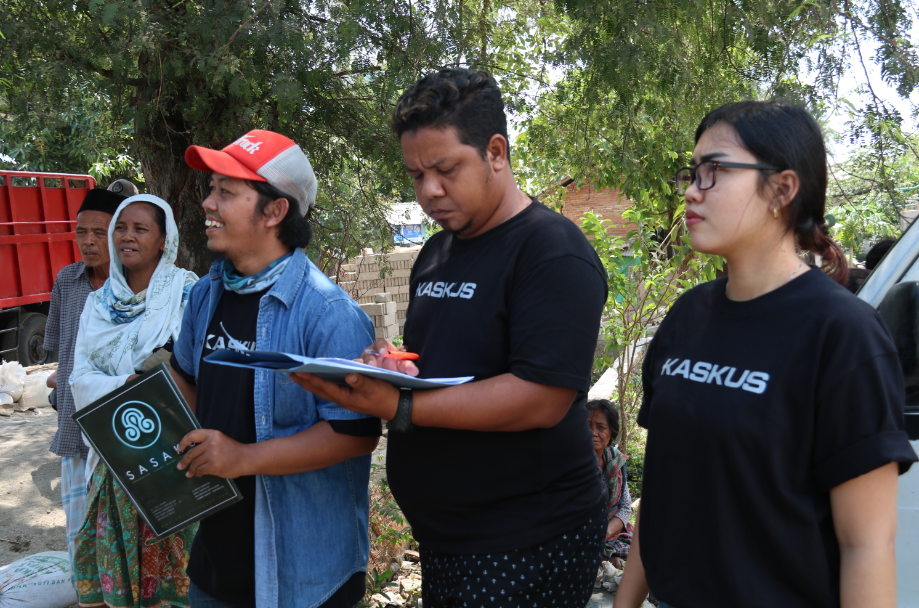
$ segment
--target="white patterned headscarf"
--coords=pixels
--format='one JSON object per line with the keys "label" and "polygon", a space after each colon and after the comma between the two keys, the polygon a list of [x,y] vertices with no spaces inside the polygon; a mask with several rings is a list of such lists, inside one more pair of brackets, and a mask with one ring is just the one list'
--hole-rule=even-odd
{"label": "white patterned headscarf", "polygon": [[[74,368],[70,378],[75,408],[79,410],[123,385],[131,374],[135,374],[152,353],[172,339],[178,339],[182,317],[191,287],[199,279],[195,274],[174,266],[179,240],[178,231],[171,208],[164,200],[150,194],[140,194],[126,199],[119,206],[109,226],[110,276],[101,289],[91,293],[82,313],[74,356]],[[121,213],[129,204],[145,202],[161,207],[166,214],[166,237],[164,251],[147,288],[135,295],[128,285],[113,237],[114,228]],[[90,476],[98,458],[92,452],[86,466]]]}

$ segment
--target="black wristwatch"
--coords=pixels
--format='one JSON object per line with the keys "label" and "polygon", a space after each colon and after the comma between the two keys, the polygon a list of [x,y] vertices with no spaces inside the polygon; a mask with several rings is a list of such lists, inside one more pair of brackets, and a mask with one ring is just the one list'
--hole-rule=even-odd
{"label": "black wristwatch", "polygon": [[388,422],[387,428],[392,431],[405,433],[411,431],[414,427],[411,421],[413,400],[412,394],[412,389],[401,388],[396,412],[394,418]]}

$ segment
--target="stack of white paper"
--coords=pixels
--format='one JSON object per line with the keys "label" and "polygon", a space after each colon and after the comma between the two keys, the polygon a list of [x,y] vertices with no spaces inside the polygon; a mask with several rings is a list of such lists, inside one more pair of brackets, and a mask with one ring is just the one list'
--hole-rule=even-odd
{"label": "stack of white paper", "polygon": [[271,371],[288,374],[296,372],[306,372],[344,385],[344,377],[349,373],[357,373],[387,382],[399,388],[423,389],[436,388],[459,385],[471,381],[475,377],[439,378],[419,378],[345,359],[333,358],[312,358],[293,354],[267,351],[253,351],[241,352],[224,348],[206,356],[204,360],[212,363],[251,369]]}

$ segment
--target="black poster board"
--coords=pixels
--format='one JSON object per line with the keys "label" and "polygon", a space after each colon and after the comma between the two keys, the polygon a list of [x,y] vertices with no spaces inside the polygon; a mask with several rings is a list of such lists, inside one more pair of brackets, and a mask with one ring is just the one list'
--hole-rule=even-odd
{"label": "black poster board", "polygon": [[181,458],[177,449],[182,437],[201,426],[188,407],[165,364],[160,364],[72,415],[91,445],[98,454],[159,540],[243,498],[232,480],[209,476],[187,478],[176,466]]}

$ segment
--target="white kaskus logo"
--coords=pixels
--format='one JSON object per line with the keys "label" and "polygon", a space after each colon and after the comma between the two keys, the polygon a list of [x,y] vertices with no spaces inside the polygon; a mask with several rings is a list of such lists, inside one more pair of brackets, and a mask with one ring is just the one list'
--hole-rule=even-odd
{"label": "white kaskus logo", "polygon": [[133,449],[144,449],[153,445],[159,438],[162,428],[160,419],[156,411],[148,404],[138,401],[127,401],[117,408],[112,420],[113,429],[117,438],[126,446]]}
{"label": "white kaskus logo", "polygon": [[474,283],[443,282],[439,281],[437,282],[422,282],[418,284],[416,291],[416,297],[428,296],[436,298],[456,298],[471,299],[478,284]]}
{"label": "white kaskus logo", "polygon": [[236,145],[242,148],[246,151],[251,155],[255,154],[256,151],[258,151],[263,142],[253,142],[248,139],[251,135],[248,134],[243,136],[234,142],[233,141],[233,145]]}
{"label": "white kaskus logo", "polygon": [[696,361],[694,365],[690,359],[668,358],[662,366],[660,374],[671,376],[683,376],[685,379],[701,383],[714,384],[734,389],[739,388],[743,390],[758,394],[764,393],[768,386],[770,374],[759,371],[744,370],[728,365],[720,366],[711,362]]}
{"label": "white kaskus logo", "polygon": [[226,340],[221,336],[214,334],[207,334],[204,347],[209,350],[231,349],[240,352],[247,352],[256,348],[256,341],[239,341],[232,337],[225,328],[221,321],[220,326],[226,336]]}

